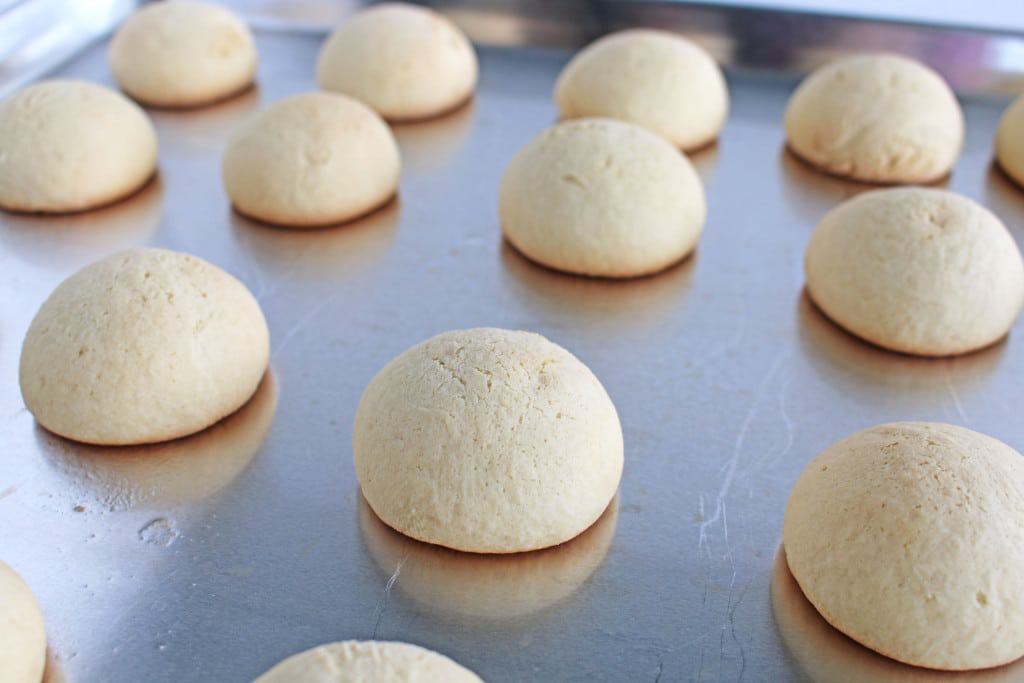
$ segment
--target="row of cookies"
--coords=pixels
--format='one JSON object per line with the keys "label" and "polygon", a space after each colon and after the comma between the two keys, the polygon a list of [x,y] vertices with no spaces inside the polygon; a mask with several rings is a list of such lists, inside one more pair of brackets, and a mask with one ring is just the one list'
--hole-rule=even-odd
{"label": "row of cookies", "polygon": [[[892,55],[861,55],[836,61],[815,71],[795,90],[784,116],[788,145],[797,155],[826,172],[878,183],[927,183],[949,175],[963,144],[964,120],[955,96],[939,75],[914,60]],[[6,153],[0,171],[0,207],[21,211],[60,212],[84,210],[129,195],[155,171],[156,140],[141,111],[108,92],[49,86],[32,87],[5,101],[0,126]],[[687,152],[716,140],[727,118],[730,97],[720,69],[706,51],[682,37],[655,30],[626,30],[598,40],[573,58],[558,77],[553,96],[563,119],[609,118],[640,126]],[[424,9],[394,2],[359,12],[335,31],[321,48],[316,69],[317,81],[324,91],[348,95],[392,122],[441,115],[471,97],[478,78],[478,61],[466,36],[446,18]],[[219,6],[189,0],[151,4],[125,21],[110,43],[110,68],[123,91],[146,106],[195,107],[224,98],[252,84],[258,58],[251,34],[239,19]],[[382,137],[377,127],[350,105],[324,113],[322,119],[337,120],[337,131],[290,123],[286,114],[268,115],[255,142],[273,147],[267,139],[280,128],[284,137],[307,135],[340,148],[304,160],[313,167],[366,162],[361,143],[386,160],[366,172],[380,187],[392,190],[397,169],[385,142],[363,142],[362,136]],[[1007,111],[997,132],[996,159],[1012,178],[1024,176],[1024,97]],[[371,209],[358,199],[338,199],[348,210],[324,209],[293,218],[298,225],[337,223]],[[288,159],[267,149],[264,185],[274,186],[299,171],[272,168]],[[243,178],[228,186],[236,204],[246,204]],[[266,211],[268,219],[290,220],[288,210]],[[225,160],[226,181],[236,176],[235,164]],[[324,169],[324,185],[337,177],[339,170]],[[326,160],[354,146],[335,164]]]}
{"label": "row of cookies", "polygon": [[[321,51],[316,79],[326,92],[292,98],[257,116],[233,138],[224,161],[225,185],[238,210],[266,221],[298,226],[333,224],[352,219],[389,200],[396,190],[400,165],[396,143],[381,116],[397,121],[437,115],[466,101],[474,90],[479,70],[472,46],[455,25],[434,12],[409,5],[382,5],[355,16],[332,35]],[[144,111],[126,98],[99,85],[76,81],[47,81],[22,90],[0,103],[0,207],[11,211],[54,213],[83,211],[114,202],[135,192],[156,172],[157,136]],[[182,108],[208,105],[251,86],[258,59],[252,35],[242,21],[221,6],[189,0],[149,4],[125,21],[110,41],[109,64],[116,81],[125,93],[145,106]]]}

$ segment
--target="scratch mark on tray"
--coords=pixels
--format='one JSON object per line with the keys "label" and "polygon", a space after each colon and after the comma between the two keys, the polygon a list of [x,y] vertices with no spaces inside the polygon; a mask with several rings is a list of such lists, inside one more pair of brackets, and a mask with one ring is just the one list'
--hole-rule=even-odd
{"label": "scratch mark on tray", "polygon": [[313,307],[304,315],[300,318],[298,322],[289,329],[285,334],[281,342],[276,345],[272,353],[272,357],[275,357],[286,348],[294,336],[328,305],[334,301],[336,294],[333,294],[326,297]]}
{"label": "scratch mark on tray", "polygon": [[743,450],[746,438],[758,409],[771,382],[782,366],[786,353],[780,353],[761,382],[750,408],[743,420],[734,443],[733,451],[730,457],[723,465],[720,471],[723,475],[721,483],[715,497],[715,506],[713,514],[709,517],[703,517],[699,528],[698,549],[709,552],[707,548],[707,530],[721,519],[723,511],[723,504],[731,488]]}
{"label": "scratch mark on tray", "polygon": [[964,410],[958,393],[953,383],[949,369],[948,363],[945,368],[944,378],[947,389],[952,399],[955,410],[959,418],[965,426],[969,425],[970,421]]}
{"label": "scratch mark on tray", "polygon": [[742,602],[750,586],[752,579],[748,579],[735,603],[732,605],[732,592],[736,577],[736,573],[734,572],[730,588],[728,612],[728,624],[731,638],[739,653],[740,659],[740,670],[736,680],[741,682],[745,674],[746,664],[745,650],[737,637],[735,625],[735,614],[737,609]]}
{"label": "scratch mark on tray", "polygon": [[701,364],[706,364],[716,358],[725,354],[732,349],[737,348],[742,340],[745,333],[746,321],[746,316],[745,314],[739,318],[739,324],[733,336],[724,343],[713,347],[710,350],[700,361]]}
{"label": "scratch mark on tray", "polygon": [[722,512],[723,538],[725,546],[725,554],[723,555],[723,559],[728,560],[731,570],[735,573],[736,569],[729,538],[727,510],[726,502],[723,499],[722,504]]}
{"label": "scratch mark on tray", "polygon": [[386,582],[383,595],[377,604],[375,611],[375,619],[371,639],[376,639],[381,622],[389,601],[391,590],[399,578],[402,568],[408,559],[408,554],[397,563],[395,571]]}
{"label": "scratch mark on tray", "polygon": [[795,436],[795,426],[788,412],[787,403],[787,395],[792,379],[788,376],[779,394],[779,413],[786,430],[786,438],[783,447],[776,453],[772,456],[772,463],[776,462],[788,454],[793,445]]}

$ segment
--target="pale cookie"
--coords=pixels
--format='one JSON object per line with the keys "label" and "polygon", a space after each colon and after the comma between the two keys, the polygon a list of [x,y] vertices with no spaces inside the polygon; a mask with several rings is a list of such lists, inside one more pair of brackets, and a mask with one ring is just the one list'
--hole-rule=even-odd
{"label": "pale cookie", "polygon": [[864,181],[882,183],[927,183],[943,178],[951,172],[963,145],[964,119],[955,95],[940,75],[919,62],[895,55],[868,54],[837,60],[812,72],[792,95],[785,114],[785,128],[790,149],[809,163],[827,172]]}
{"label": "pale cookie", "polygon": [[19,91],[0,102],[0,208],[14,211],[59,213],[85,210],[113,202],[135,192],[155,173],[158,142],[153,126],[140,108],[121,94],[97,85],[80,81],[55,80],[42,82]]}
{"label": "pale cookie", "polygon": [[7,565],[0,560],[0,679],[5,683],[40,683],[45,667],[47,646],[43,617],[35,597],[30,589],[18,575]]}
{"label": "pale cookie", "polygon": [[475,88],[478,76],[478,62],[471,43],[457,26],[444,16],[428,8],[402,3],[383,3],[360,11],[336,29],[321,48],[317,64],[317,81],[321,89],[343,93],[361,100],[388,120],[410,120],[434,116],[455,108],[470,98]]}
{"label": "pale cookie", "polygon": [[384,523],[413,538],[459,550],[483,553],[514,553],[561,544],[586,530],[602,515],[617,490],[623,466],[623,438],[616,410],[597,378],[573,355],[537,334],[488,328],[445,332],[405,351],[380,371],[365,390],[355,418],[353,444],[356,473],[367,502]]}
{"label": "pale cookie", "polygon": [[236,209],[241,213],[266,222],[295,227],[315,227],[345,222],[359,217],[387,203],[396,193],[401,166],[398,148],[390,129],[372,110],[352,98],[332,93],[306,93],[279,101],[251,117],[231,138],[223,157],[222,174],[227,193]]}
{"label": "pale cookie", "polygon": [[258,678],[255,683],[482,683],[477,675],[445,656],[418,646],[405,643],[382,641],[345,641],[320,646],[295,655],[283,661]]}
{"label": "pale cookie", "polygon": [[960,354],[987,346],[1006,335],[1024,304],[1024,265],[1014,240],[1003,224],[989,210],[962,196],[939,189],[909,188],[871,191],[846,201],[825,216],[812,235],[804,257],[808,295],[827,316],[850,332],[877,345],[900,352],[929,356]]}
{"label": "pale cookie", "polygon": [[245,23],[229,10],[215,4],[190,0],[167,0],[146,5],[127,19],[113,36],[109,52],[110,67],[121,89],[131,97],[146,104],[162,107],[191,107],[211,103],[243,90],[252,83],[257,65],[257,54],[252,35]]}
{"label": "pale cookie", "polygon": [[269,333],[258,303],[242,283],[210,263],[183,253],[147,248],[118,253],[85,267],[62,282],[41,306],[26,334],[20,361],[20,388],[26,405],[43,427],[62,436],[89,444],[119,445],[159,442],[198,432],[237,410],[254,394],[268,364]]}
{"label": "pale cookie", "polygon": [[1013,102],[1003,115],[998,126],[995,143],[995,154],[997,162],[1004,172],[1018,184],[1024,187],[1024,95]]}
{"label": "pale cookie", "polygon": [[504,235],[513,246],[530,259],[552,268],[584,275],[608,277],[632,277],[655,273],[685,258],[695,247],[705,221],[706,207],[702,183],[689,160],[664,139],[638,126],[609,119],[579,119],[555,125],[538,136],[514,157],[502,178],[499,197],[499,214]]}
{"label": "pale cookie", "polygon": [[962,670],[993,667],[1024,656],[1024,481],[1024,456],[991,437],[949,424],[906,422],[878,426],[859,432],[829,447],[806,467],[793,489],[785,511],[784,543],[789,566],[806,597],[830,624],[863,645],[905,663],[937,669]]}
{"label": "pale cookie", "polygon": [[611,34],[592,43],[577,54],[562,71],[556,83],[554,98],[563,118],[608,117],[640,125],[660,135],[677,147],[686,150],[701,148],[717,138],[725,122],[729,107],[727,86],[719,66],[704,49],[683,37],[664,31],[645,29],[632,29]]}

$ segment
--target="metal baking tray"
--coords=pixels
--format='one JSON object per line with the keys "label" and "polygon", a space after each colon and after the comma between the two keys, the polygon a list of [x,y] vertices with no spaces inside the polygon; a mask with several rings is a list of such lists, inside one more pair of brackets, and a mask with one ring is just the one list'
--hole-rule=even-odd
{"label": "metal baking tray", "polygon": [[[923,360],[881,351],[850,337],[815,312],[802,292],[802,253],[811,230],[827,209],[868,187],[820,175],[785,153],[781,117],[798,73],[838,51],[881,45],[926,59],[966,94],[967,146],[947,186],[987,204],[1024,242],[1024,194],[990,165],[993,130],[1024,65],[1022,36],[785,13],[641,2],[441,3],[479,42],[483,76],[474,102],[443,119],[395,127],[405,163],[398,200],[355,224],[317,231],[291,231],[260,225],[232,213],[221,187],[218,161],[230,131],[261,105],[311,88],[321,34],[307,2],[276,23],[273,12],[288,3],[252,3],[261,58],[257,89],[206,110],[150,111],[161,141],[159,177],[134,197],[102,210],[57,219],[3,214],[0,224],[0,554],[29,582],[40,599],[50,635],[50,680],[115,683],[126,681],[248,681],[282,658],[323,642],[354,638],[408,640],[450,655],[490,681],[555,680],[768,681],[939,680],[871,654],[830,630],[799,595],[777,559],[785,499],[803,465],[830,443],[865,426],[905,418],[963,423],[1024,449],[1024,322],[992,349],[953,359]],[[350,429],[360,393],[376,371],[401,350],[442,330],[484,325],[536,330],[569,349],[595,370],[621,412],[627,462],[618,499],[595,527],[563,547],[514,557],[476,557],[414,543],[385,528],[362,503],[351,462]],[[692,156],[706,186],[710,215],[696,255],[657,277],[615,282],[561,275],[532,265],[501,242],[495,192],[510,156],[557,117],[550,97],[554,78],[576,45],[603,31],[635,24],[683,27],[728,64],[732,111],[719,143]],[[213,429],[188,439],[148,448],[102,449],[71,444],[38,428],[19,397],[17,372],[21,341],[33,314],[54,285],[79,267],[116,250],[144,243],[196,253],[240,277],[259,298],[272,330],[272,370],[252,403]],[[112,84],[101,39],[50,74]],[[1022,664],[962,680],[1024,680]]]}

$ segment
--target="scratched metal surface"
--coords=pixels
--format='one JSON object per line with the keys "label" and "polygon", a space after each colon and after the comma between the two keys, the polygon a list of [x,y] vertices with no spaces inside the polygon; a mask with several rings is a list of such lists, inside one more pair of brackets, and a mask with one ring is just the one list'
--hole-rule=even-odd
{"label": "scratched metal surface", "polygon": [[[680,266],[650,279],[611,283],[565,276],[534,267],[501,243],[496,215],[496,187],[509,157],[555,118],[549,91],[567,52],[483,49],[480,92],[473,105],[441,120],[396,128],[405,163],[399,201],[357,224],[315,232],[290,232],[254,224],[231,213],[219,182],[219,156],[230,130],[260,105],[310,88],[319,37],[260,33],[259,89],[208,110],[184,113],[152,111],[161,139],[160,178],[137,196],[107,209],[60,220],[3,215],[0,232],[0,555],[27,579],[41,600],[49,631],[52,681],[247,681],[287,655],[324,642],[350,638],[405,639],[444,652],[493,681],[540,680],[939,680],[878,658],[831,632],[802,600],[776,562],[785,496],[804,464],[829,443],[858,429],[888,420],[929,419],[964,424],[1024,449],[1024,324],[1019,322],[1006,343],[962,359],[925,361],[878,351],[842,333],[813,310],[802,295],[802,248],[822,213],[864,187],[817,175],[783,153],[781,118],[791,79],[731,74],[732,114],[719,144],[694,156],[709,197],[709,219],[697,253]],[[618,501],[593,530],[562,548],[508,559],[466,556],[410,542],[383,527],[361,503],[351,463],[350,429],[359,394],[375,372],[404,348],[445,329],[482,325],[536,330],[572,350],[596,372],[619,408],[626,439],[626,466]],[[272,330],[272,372],[252,405],[209,432],[170,445],[114,452],[77,446],[40,431],[24,408],[16,385],[20,343],[32,316],[48,292],[70,272],[112,251],[145,243],[197,253],[239,276],[259,297]],[[967,101],[968,144],[949,186],[991,206],[1024,241],[1024,195],[990,167],[991,138],[1003,100]],[[111,82],[99,45],[60,70],[60,74]],[[1021,680],[1020,667],[964,680]]]}

